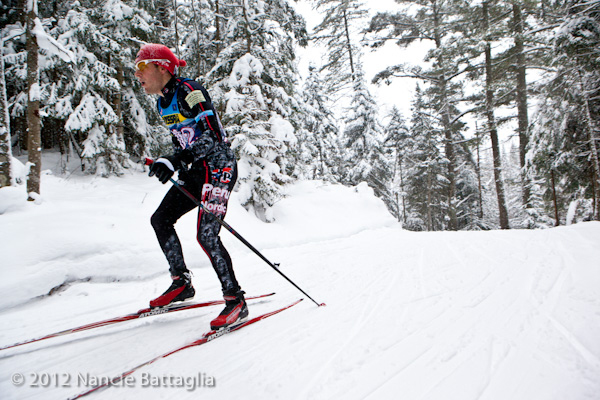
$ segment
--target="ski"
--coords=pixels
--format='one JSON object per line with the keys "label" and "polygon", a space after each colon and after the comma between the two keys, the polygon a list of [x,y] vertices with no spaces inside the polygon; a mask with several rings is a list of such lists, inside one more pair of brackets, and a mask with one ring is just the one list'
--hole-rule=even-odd
{"label": "ski", "polygon": [[[4,350],[52,338],[79,332],[132,320],[158,315],[179,311],[188,310],[215,305],[224,304],[226,300],[215,300],[199,303],[185,303],[175,304],[168,306],[153,308],[144,308],[135,313],[91,323],[74,328],[68,329],[50,334],[42,337],[31,339],[21,342],[2,347],[1,346],[0,350]],[[270,293],[257,296],[247,297],[246,300],[253,300],[268,297],[276,293]]]}
{"label": "ski", "polygon": [[216,331],[212,330],[206,333],[199,339],[156,357],[136,366],[112,379],[94,387],[89,390],[69,399],[78,399],[96,391],[116,385],[123,380],[135,372],[143,367],[153,363],[160,359],[165,358],[173,354],[186,349],[204,344],[220,337],[226,334],[242,329],[242,328],[286,310],[301,302],[304,299],[300,299],[291,304],[281,308],[261,315],[240,323]]}

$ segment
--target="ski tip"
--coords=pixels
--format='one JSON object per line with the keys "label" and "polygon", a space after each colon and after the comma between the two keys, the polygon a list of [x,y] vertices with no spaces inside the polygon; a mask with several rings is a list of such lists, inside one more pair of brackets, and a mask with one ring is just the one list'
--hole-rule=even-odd
{"label": "ski tip", "polygon": [[325,303],[321,303],[317,305],[319,306],[317,307],[323,307],[327,305]]}

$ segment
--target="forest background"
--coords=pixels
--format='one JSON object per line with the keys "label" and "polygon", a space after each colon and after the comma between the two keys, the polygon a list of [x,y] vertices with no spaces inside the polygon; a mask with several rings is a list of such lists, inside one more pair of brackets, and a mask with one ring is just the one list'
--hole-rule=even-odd
{"label": "forest background", "polygon": [[[356,0],[319,0],[299,2],[284,0],[66,0],[60,1],[6,0],[0,10],[0,187],[26,184],[30,201],[41,198],[42,152],[58,152],[66,176],[68,161],[77,158],[84,173],[106,177],[119,176],[143,158],[171,153],[169,133],[157,116],[154,98],[145,94],[134,77],[134,57],[142,43],[163,42],[188,63],[180,75],[196,79],[208,88],[239,159],[240,173],[236,190],[244,208],[266,222],[273,219],[272,208],[289,182],[312,179],[353,186],[366,182],[407,230],[453,230],[537,228],[600,218],[600,1],[523,1],[397,0],[387,9],[371,10],[369,3]],[[397,106],[374,96],[372,86],[392,84],[410,79],[414,90],[397,92]],[[307,64],[298,62],[306,47],[322,49],[319,57]],[[308,6],[320,20],[309,27],[300,11]],[[376,73],[365,72],[365,64],[380,66]],[[28,156],[24,166],[16,159]]]}

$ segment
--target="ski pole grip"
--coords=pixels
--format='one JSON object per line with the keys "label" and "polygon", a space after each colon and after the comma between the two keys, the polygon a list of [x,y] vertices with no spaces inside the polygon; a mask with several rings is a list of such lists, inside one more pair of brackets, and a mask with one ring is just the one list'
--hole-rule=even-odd
{"label": "ski pole grip", "polygon": [[144,164],[147,166],[149,166],[153,164],[154,162],[154,160],[150,158],[146,157],[144,160]]}

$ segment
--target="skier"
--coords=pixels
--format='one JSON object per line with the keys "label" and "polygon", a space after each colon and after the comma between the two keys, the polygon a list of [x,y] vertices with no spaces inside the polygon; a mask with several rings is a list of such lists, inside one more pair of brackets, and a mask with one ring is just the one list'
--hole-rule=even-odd
{"label": "skier", "polygon": [[[135,76],[147,94],[158,94],[157,109],[172,135],[174,153],[158,157],[151,166],[149,176],[156,176],[164,185],[177,170],[179,183],[200,201],[214,215],[224,219],[229,197],[237,179],[237,165],[235,156],[227,140],[226,134],[206,89],[194,80],[178,77],[178,67],[185,66],[186,62],[177,58],[168,47],[160,44],[145,44],[139,51],[135,60]],[[173,225],[182,216],[197,206],[173,185],[167,193],[150,220],[168,263],[172,281],[170,287],[159,297],[150,301],[150,307],[159,307],[192,298],[195,292],[191,282],[191,276],[184,261],[181,245]],[[248,310],[244,295],[235,277],[230,256],[219,238],[220,224],[199,208],[197,228],[197,240],[209,258],[221,284],[226,306],[219,316],[211,322],[211,329],[220,329],[247,318]]]}

